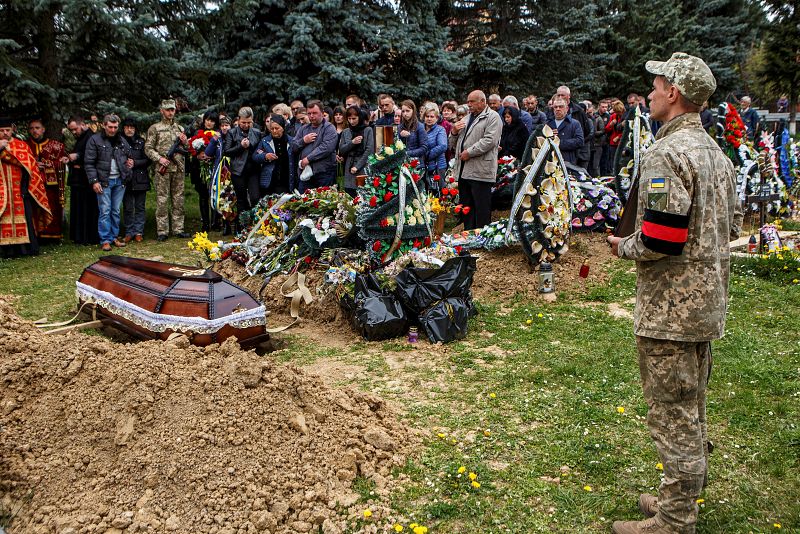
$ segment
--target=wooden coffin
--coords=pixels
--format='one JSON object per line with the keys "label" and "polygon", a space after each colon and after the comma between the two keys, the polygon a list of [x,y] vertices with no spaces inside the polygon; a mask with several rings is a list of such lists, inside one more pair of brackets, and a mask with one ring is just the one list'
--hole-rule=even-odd
{"label": "wooden coffin", "polygon": [[270,339],[266,330],[266,311],[264,306],[243,289],[210,270],[121,256],[105,256],[85,269],[76,284],[76,290],[80,305],[86,304],[103,322],[136,337],[144,339],[166,339],[173,333],[186,334],[192,344],[203,346],[221,342],[234,335],[243,347],[251,347]]}

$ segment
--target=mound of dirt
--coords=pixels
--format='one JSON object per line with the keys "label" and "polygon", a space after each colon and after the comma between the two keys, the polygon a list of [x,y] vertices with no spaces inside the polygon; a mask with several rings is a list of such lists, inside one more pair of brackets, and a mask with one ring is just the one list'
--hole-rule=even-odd
{"label": "mound of dirt", "polygon": [[4,513],[17,513],[8,533],[99,533],[156,532],[237,534],[256,532],[344,532],[347,517],[353,514],[358,497],[352,483],[358,475],[374,481],[376,494],[382,495],[396,483],[389,471],[402,463],[418,438],[396,419],[396,413],[379,397],[350,389],[332,390],[317,377],[239,348],[233,340],[203,349],[188,345],[185,338],[120,345],[99,337],[75,333],[56,337],[46,336],[14,313],[10,299],[0,297],[0,488]]}

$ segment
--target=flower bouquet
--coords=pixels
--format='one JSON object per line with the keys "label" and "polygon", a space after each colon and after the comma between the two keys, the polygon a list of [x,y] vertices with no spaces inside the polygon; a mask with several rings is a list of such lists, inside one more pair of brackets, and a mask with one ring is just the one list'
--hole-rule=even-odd
{"label": "flower bouquet", "polygon": [[498,167],[496,177],[496,183],[491,189],[492,198],[491,205],[492,210],[505,210],[510,208],[513,200],[513,189],[514,183],[518,169],[518,162],[516,158],[512,156],[504,156],[498,160]]}
{"label": "flower bouquet", "polygon": [[[191,155],[196,158],[201,154],[205,154],[205,150],[216,133],[214,130],[200,130],[187,141],[189,145],[188,150]],[[209,183],[212,173],[213,162],[206,159],[200,159],[200,176],[204,183]]]}
{"label": "flower bouquet", "polygon": [[232,183],[231,175],[229,165],[229,158],[225,157],[219,163],[211,177],[211,207],[220,214],[225,221],[231,222],[235,220],[237,215],[237,207],[235,190]]}
{"label": "flower bouquet", "polygon": [[577,175],[570,175],[569,185],[572,197],[574,201],[571,224],[573,232],[592,231],[599,229],[613,228],[617,223],[621,208],[621,203],[616,193],[602,182],[596,178],[581,173]]}

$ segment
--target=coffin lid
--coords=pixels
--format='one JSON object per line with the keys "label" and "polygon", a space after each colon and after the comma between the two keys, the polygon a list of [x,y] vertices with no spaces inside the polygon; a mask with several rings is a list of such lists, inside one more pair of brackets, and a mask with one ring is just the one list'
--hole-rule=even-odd
{"label": "coffin lid", "polygon": [[166,264],[161,262],[129,257],[115,255],[99,257],[99,261],[123,267],[127,267],[169,278],[192,281],[213,282],[220,282],[224,278],[219,274],[210,270],[197,267],[170,264]]}

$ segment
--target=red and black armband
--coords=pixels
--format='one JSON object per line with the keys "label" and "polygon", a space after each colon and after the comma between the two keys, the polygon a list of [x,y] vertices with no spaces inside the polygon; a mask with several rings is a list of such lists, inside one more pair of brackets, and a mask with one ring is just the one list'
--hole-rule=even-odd
{"label": "red and black armband", "polygon": [[668,255],[676,256],[681,255],[688,237],[688,229],[690,216],[646,209],[643,216],[641,231],[643,244],[652,251]]}

